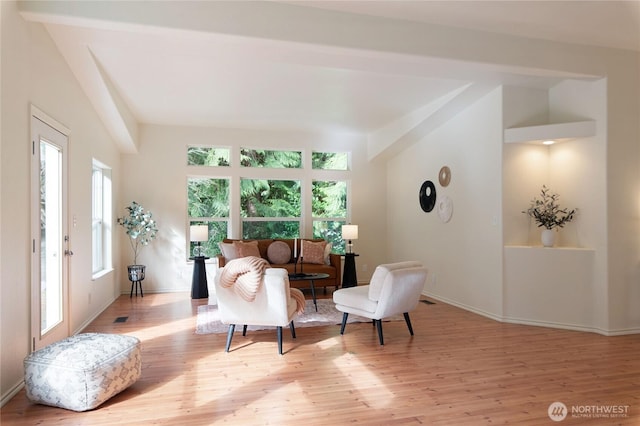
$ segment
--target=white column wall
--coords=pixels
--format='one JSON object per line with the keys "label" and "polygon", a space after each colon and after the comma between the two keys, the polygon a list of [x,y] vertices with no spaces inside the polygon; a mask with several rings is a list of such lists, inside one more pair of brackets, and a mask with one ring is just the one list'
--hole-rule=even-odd
{"label": "white column wall", "polygon": [[[502,310],[502,241],[501,216],[502,192],[501,188],[502,112],[502,88],[497,88],[422,140],[389,161],[387,169],[389,217],[389,253],[393,261],[408,260],[421,260],[429,270],[425,293],[434,297],[492,317],[500,317]],[[442,223],[435,210],[429,213],[422,212],[418,200],[419,188],[426,179],[434,182],[438,197],[449,196],[453,202],[453,215],[450,223]],[[439,169],[445,165],[451,168],[451,184],[443,188],[438,181]]]}

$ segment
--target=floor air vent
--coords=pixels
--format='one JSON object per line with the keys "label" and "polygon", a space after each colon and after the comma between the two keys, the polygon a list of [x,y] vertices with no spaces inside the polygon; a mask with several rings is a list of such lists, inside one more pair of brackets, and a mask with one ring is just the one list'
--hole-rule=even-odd
{"label": "floor air vent", "polygon": [[128,317],[127,316],[123,316],[121,317],[117,317],[114,322],[117,323],[123,323],[127,321]]}

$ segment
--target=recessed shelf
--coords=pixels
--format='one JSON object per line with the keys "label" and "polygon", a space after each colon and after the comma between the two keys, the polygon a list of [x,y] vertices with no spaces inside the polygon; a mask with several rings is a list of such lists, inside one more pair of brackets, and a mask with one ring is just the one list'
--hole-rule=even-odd
{"label": "recessed shelf", "polygon": [[547,140],[553,140],[556,142],[560,142],[572,139],[594,136],[596,132],[596,123],[592,120],[586,121],[561,123],[533,126],[510,128],[504,130],[504,143],[520,143],[541,144]]}

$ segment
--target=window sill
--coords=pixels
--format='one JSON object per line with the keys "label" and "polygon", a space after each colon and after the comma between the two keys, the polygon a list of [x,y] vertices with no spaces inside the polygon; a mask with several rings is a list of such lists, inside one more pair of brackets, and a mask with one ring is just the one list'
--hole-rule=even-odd
{"label": "window sill", "polygon": [[92,281],[94,281],[100,279],[100,278],[113,272],[113,268],[107,268],[109,269],[104,269],[92,275]]}

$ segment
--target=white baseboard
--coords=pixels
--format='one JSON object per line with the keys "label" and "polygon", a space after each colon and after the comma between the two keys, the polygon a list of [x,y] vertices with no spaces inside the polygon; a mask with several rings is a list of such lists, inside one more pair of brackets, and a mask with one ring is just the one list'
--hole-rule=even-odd
{"label": "white baseboard", "polygon": [[431,298],[445,303],[477,314],[503,323],[502,317],[497,316],[489,312],[482,310],[478,309],[474,307],[457,302],[441,296],[432,294],[427,292],[422,294]]}
{"label": "white baseboard", "polygon": [[523,325],[544,327],[575,331],[590,332],[600,334],[606,336],[613,336],[635,334],[640,334],[640,328],[631,328],[612,330],[607,330],[597,327],[563,323],[551,322],[520,318],[499,316],[489,312],[481,310],[471,306],[460,303],[438,295],[432,294],[427,292],[422,294],[428,297],[442,302],[500,322]]}
{"label": "white baseboard", "polygon": [[23,388],[25,384],[24,380],[21,380],[11,388],[6,394],[2,395],[2,397],[0,401],[0,407],[2,407],[7,403]]}
{"label": "white baseboard", "polygon": [[75,330],[72,332],[72,336],[81,332],[92,322],[100,315],[115,301],[117,297],[114,297],[114,298],[101,307],[96,313],[96,314],[86,320]]}

